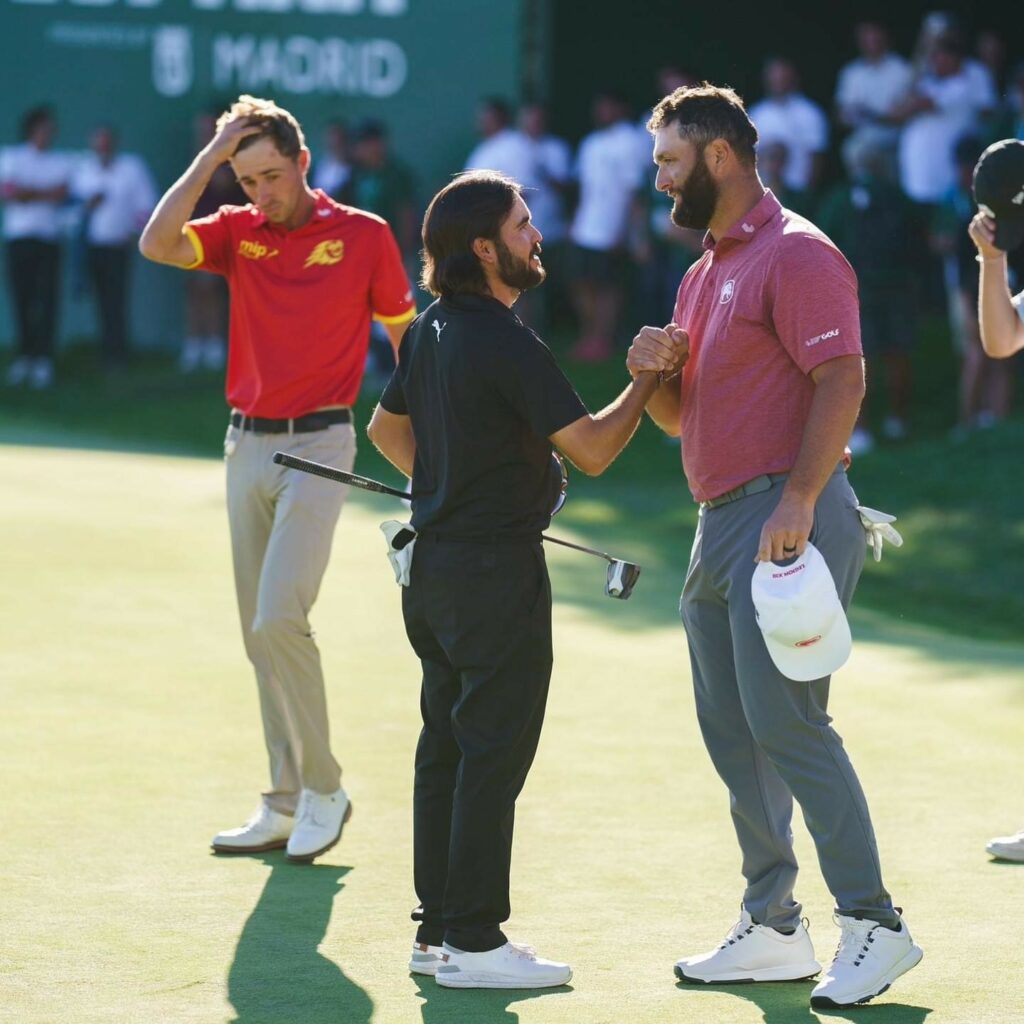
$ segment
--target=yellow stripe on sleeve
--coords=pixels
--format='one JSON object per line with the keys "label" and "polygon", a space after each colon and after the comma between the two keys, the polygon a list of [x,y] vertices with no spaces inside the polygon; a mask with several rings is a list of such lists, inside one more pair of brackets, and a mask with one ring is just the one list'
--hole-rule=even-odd
{"label": "yellow stripe on sleeve", "polygon": [[191,243],[195,254],[195,260],[183,269],[195,269],[201,266],[205,260],[205,254],[202,242],[198,234],[190,225],[186,224],[183,229],[185,234]]}
{"label": "yellow stripe on sleeve", "polygon": [[395,316],[386,316],[374,313],[373,319],[385,325],[401,324],[409,321],[415,318],[417,312],[415,306],[403,313]]}

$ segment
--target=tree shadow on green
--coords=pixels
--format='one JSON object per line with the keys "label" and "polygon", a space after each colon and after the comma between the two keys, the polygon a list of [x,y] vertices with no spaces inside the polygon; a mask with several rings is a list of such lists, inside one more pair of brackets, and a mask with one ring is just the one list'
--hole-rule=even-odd
{"label": "tree shadow on green", "polygon": [[335,898],[350,867],[329,865],[295,866],[284,861],[278,853],[258,857],[272,869],[263,891],[241,933],[228,976],[228,997],[237,1015],[233,1024],[369,1024],[374,1004],[366,992],[347,977],[338,965],[322,955],[318,948],[325,936]]}
{"label": "tree shadow on green", "polygon": [[518,1024],[519,1014],[511,1008],[513,1004],[536,998],[565,996],[573,991],[569,985],[556,988],[524,990],[497,990],[477,989],[470,991],[446,989],[437,985],[432,977],[422,976],[413,976],[418,994],[423,1001],[420,1006],[423,1024]]}
{"label": "tree shadow on green", "polygon": [[837,1010],[812,1010],[809,1004],[812,982],[724,985],[694,985],[678,981],[676,988],[688,998],[699,1000],[709,993],[727,994],[754,1004],[761,1011],[764,1024],[823,1024],[828,1021],[844,1020],[862,1022],[869,1015],[873,1024],[923,1024],[932,1010],[928,1008],[898,1003],[870,1003],[860,1007]]}

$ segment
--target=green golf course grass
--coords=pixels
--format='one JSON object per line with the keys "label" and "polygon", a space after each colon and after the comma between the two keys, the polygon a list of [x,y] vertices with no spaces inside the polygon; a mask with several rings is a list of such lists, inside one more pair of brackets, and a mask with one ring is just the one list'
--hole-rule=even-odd
{"label": "green golf course grass", "polygon": [[[1023,825],[1024,647],[930,630],[862,606],[853,615],[855,653],[833,683],[831,709],[867,791],[889,887],[926,955],[923,963],[867,1008],[831,1013],[809,1011],[810,983],[716,988],[682,987],[672,976],[675,959],[715,945],[737,917],[742,886],[725,791],[708,762],[695,724],[684,636],[674,613],[692,535],[679,487],[648,490],[642,516],[612,515],[616,490],[585,501],[552,532],[641,561],[644,571],[629,603],[603,597],[604,566],[578,553],[552,548],[556,660],[548,716],[538,758],[518,807],[510,936],[575,967],[571,986],[546,992],[449,992],[407,972],[411,925],[411,766],[418,721],[418,671],[402,631],[399,598],[376,523],[402,511],[388,499],[354,494],[345,509],[314,621],[325,664],[334,741],[355,811],[340,844],[312,867],[286,864],[282,852],[235,859],[211,855],[212,833],[244,821],[267,775],[254,684],[241,648],[229,563],[221,465],[214,459],[9,445],[0,448],[2,576],[0,592],[0,774],[4,781],[0,882],[0,1017],[21,1024],[221,1024],[542,1024],[729,1024],[864,1020],[898,1024],[1007,1024],[1022,1019],[1024,867],[988,861],[985,840]],[[798,889],[820,960],[830,959],[838,933],[800,814],[793,823],[803,870]],[[864,570],[867,592],[903,552]]]}

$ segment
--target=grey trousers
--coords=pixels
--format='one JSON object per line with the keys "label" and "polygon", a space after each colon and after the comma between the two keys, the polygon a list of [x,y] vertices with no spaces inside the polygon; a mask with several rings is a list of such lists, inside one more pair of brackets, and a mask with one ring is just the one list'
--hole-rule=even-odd
{"label": "grey trousers", "polygon": [[319,432],[261,435],[231,427],[226,438],[227,499],[236,591],[245,649],[255,670],[272,785],[263,795],[268,806],[279,813],[293,815],[301,788],[329,794],[339,789],[341,770],[331,751],[322,665],[308,619],[328,563],[334,531],[348,487],[272,463],[273,453],[278,449],[351,472],[357,448],[352,424],[338,424]]}
{"label": "grey trousers", "polygon": [[[793,799],[799,804],[816,848],[823,876],[840,912],[896,925],[899,921],[882,881],[875,838],[862,788],[827,711],[830,677],[806,683],[791,681],[774,668],[755,618],[750,589],[761,527],[778,503],[783,484],[712,509],[702,509],[680,606],[689,645],[698,719],[709,755],[730,793],[732,816],[742,855],[742,872],[747,884],[742,903],[755,922],[784,929],[797,925],[802,910],[793,893],[797,872],[791,829]],[[859,504],[843,472],[838,471],[828,482],[817,503],[810,541],[820,550],[833,575],[843,606],[848,607],[865,561],[865,535],[854,507]]]}

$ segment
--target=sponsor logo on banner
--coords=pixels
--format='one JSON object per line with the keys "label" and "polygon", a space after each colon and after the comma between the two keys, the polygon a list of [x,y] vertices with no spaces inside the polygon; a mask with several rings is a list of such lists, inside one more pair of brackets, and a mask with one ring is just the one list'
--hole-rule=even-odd
{"label": "sponsor logo on banner", "polygon": [[332,265],[339,263],[344,258],[344,242],[340,240],[329,240],[318,243],[305,261],[304,268],[309,268],[313,266]]}
{"label": "sponsor logo on banner", "polygon": [[183,26],[162,26],[155,29],[152,35],[152,74],[154,87],[159,94],[166,97],[179,97],[190,91],[193,80],[192,36],[190,30]]}

